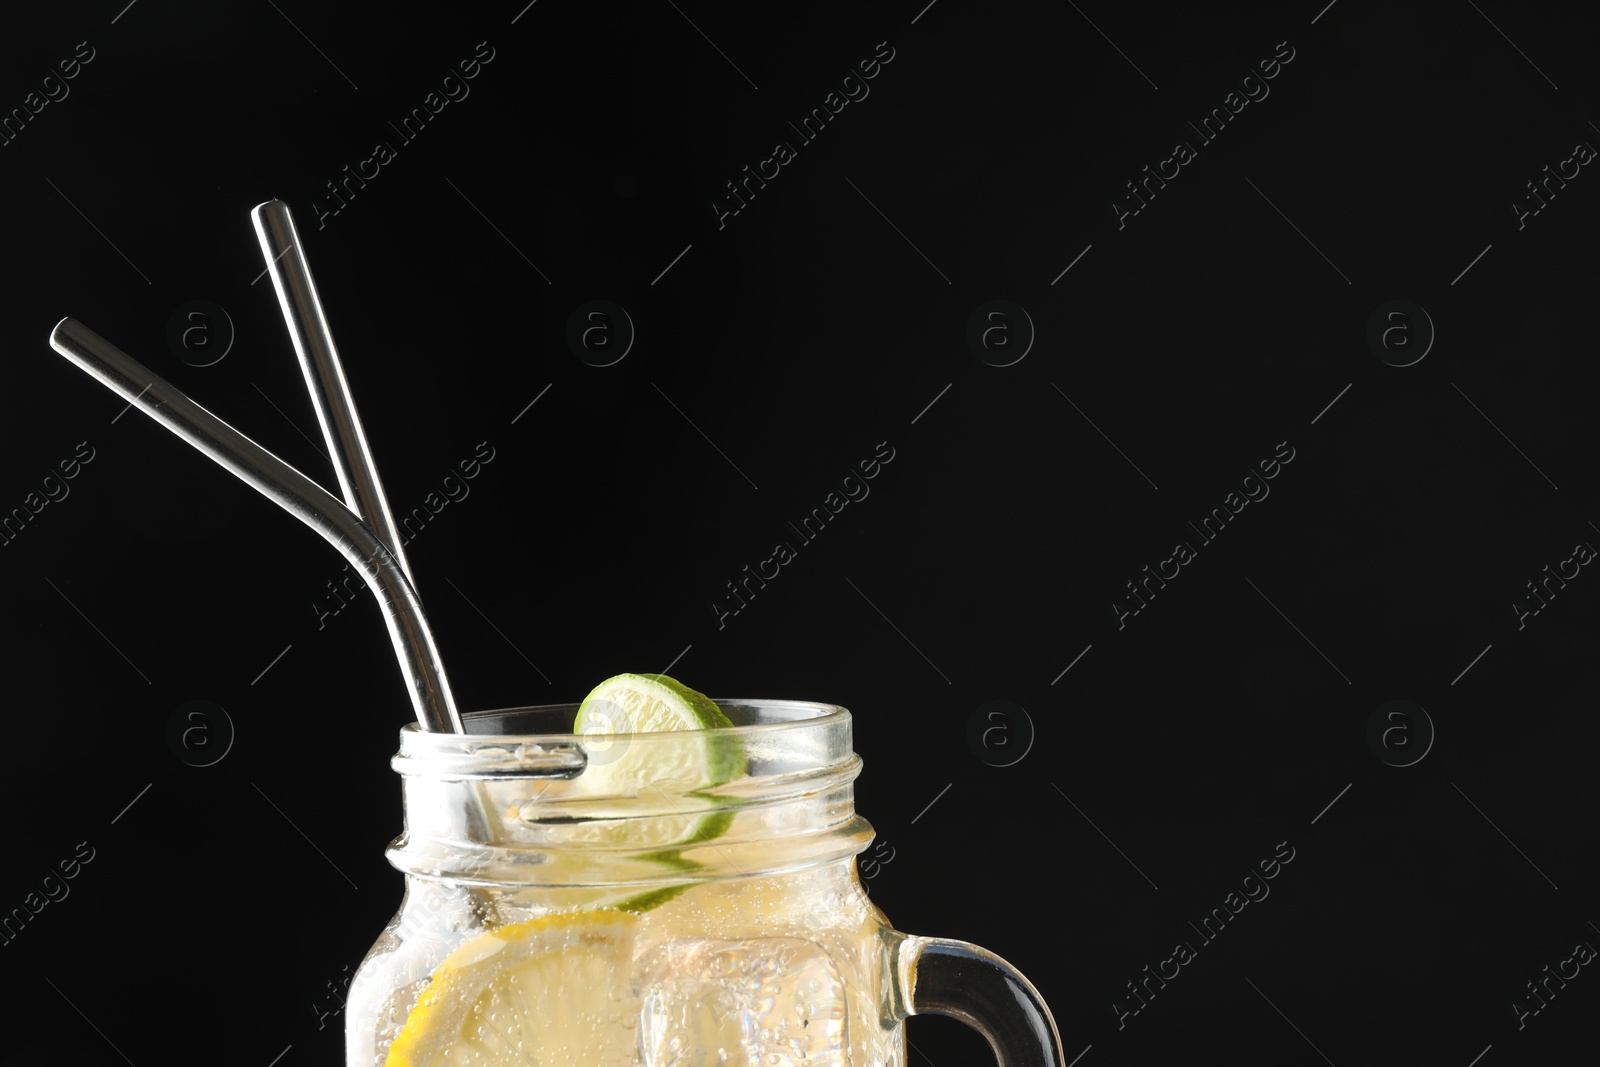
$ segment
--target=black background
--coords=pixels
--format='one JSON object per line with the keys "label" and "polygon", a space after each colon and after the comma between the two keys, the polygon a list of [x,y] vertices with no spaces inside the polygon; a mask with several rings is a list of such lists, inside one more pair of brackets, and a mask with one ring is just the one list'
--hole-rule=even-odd
{"label": "black background", "polygon": [[[576,700],[611,673],[664,670],[715,696],[799,697],[849,706],[865,766],[856,801],[880,834],[869,889],[899,928],[989,945],[1032,977],[1083,1067],[1216,1056],[1247,1063],[1537,1063],[1591,1038],[1600,983],[1586,968],[1520,1030],[1510,1001],[1600,930],[1593,895],[1596,592],[1587,567],[1520,628],[1512,602],[1583,542],[1598,543],[1591,377],[1596,192],[1587,166],[1519,229],[1512,199],[1597,132],[1591,30],[1565,5],[1228,4],[1175,7],[937,4],[458,4],[418,8],[110,1],[9,6],[0,29],[0,106],[10,112],[83,40],[95,58],[0,151],[6,304],[0,507],[9,515],[85,440],[95,457],[0,549],[6,700],[2,912],[18,907],[82,841],[95,857],[0,953],[8,1023],[0,1062],[341,1063],[343,1020],[325,989],[353,969],[401,897],[383,853],[402,816],[389,757],[411,709],[370,596],[320,621],[314,606],[341,560],[307,530],[51,351],[50,328],[72,315],[326,486],[334,481],[247,214],[272,197],[291,203],[393,508],[408,513],[483,441],[495,456],[406,548],[463,709]],[[882,40],[895,50],[869,89],[720,229],[710,201]],[[1109,202],[1284,40],[1294,59],[1121,230]],[[1295,455],[1254,502],[1120,630],[1112,602],[1283,441]],[[1146,1009],[1121,1021],[1112,1003],[1283,841],[1296,858]],[[589,366],[566,343],[568,316],[594,298],[626,307],[638,340],[614,366]],[[1420,763],[1387,767],[1366,741],[1369,717],[1391,699],[1425,707],[1437,736]],[[1025,307],[1037,337],[1020,363],[991,366],[966,344],[969,315],[996,298]],[[223,306],[237,335],[220,363],[191,367],[166,343],[169,317],[191,299]],[[1420,363],[1390,366],[1366,342],[1369,316],[1401,298],[1424,307],[1438,336]],[[219,763],[189,767],[168,742],[168,720],[191,699],[223,707],[237,735]],[[811,545],[788,531],[883,441],[895,457]],[[494,57],[410,144],[389,129],[482,42]],[[986,1063],[983,1041],[952,1021],[910,1022],[913,1063]],[[743,610],[720,619],[711,602],[784,539],[799,553]],[[397,156],[320,227],[313,203],[382,139]],[[1034,738],[1014,713],[987,749],[969,745],[969,721],[991,699],[1024,707]]]}

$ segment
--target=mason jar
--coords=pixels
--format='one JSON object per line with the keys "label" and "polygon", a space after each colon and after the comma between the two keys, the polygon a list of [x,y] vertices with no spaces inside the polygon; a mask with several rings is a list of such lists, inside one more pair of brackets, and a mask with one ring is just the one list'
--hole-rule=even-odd
{"label": "mason jar", "polygon": [[402,778],[405,827],[386,854],[405,879],[405,899],[351,981],[345,1010],[349,1067],[904,1067],[903,1020],[914,1013],[949,1015],[983,1032],[1003,1067],[1062,1067],[1061,1045],[1049,1012],[1033,985],[996,955],[965,942],[900,934],[870,901],[858,877],[855,857],[870,845],[874,831],[854,810],[853,783],[863,765],[852,749],[851,714],[840,706],[789,700],[718,700],[732,727],[656,733],[573,735],[576,704],[468,714],[462,735],[403,728],[393,766]]}

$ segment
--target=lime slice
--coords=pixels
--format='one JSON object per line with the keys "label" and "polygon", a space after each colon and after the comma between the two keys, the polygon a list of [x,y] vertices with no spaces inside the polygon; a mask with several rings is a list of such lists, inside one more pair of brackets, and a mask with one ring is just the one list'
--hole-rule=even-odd
{"label": "lime slice", "polygon": [[573,732],[586,737],[589,762],[584,772],[572,781],[568,796],[618,799],[615,814],[620,821],[631,813],[626,801],[635,797],[658,809],[662,801],[685,810],[682,817],[665,816],[605,823],[606,808],[590,810],[597,821],[596,840],[644,849],[669,849],[661,858],[682,867],[685,863],[669,847],[709,840],[725,832],[733,817],[729,811],[695,815],[693,797],[702,790],[729,782],[746,771],[742,747],[735,738],[692,737],[638,744],[632,736],[618,736],[607,743],[602,736],[701,731],[733,725],[709,698],[665,675],[622,674],[602,682],[581,702]]}
{"label": "lime slice", "polygon": [[[583,735],[631,734],[705,730],[733,725],[716,705],[707,697],[665,675],[620,674],[601,683],[581,702],[573,732]],[[605,746],[591,745],[590,765],[581,776],[597,794],[637,796],[653,787],[666,792],[681,792],[725,783],[743,771],[742,754],[735,745],[715,745],[707,738],[704,743],[644,746],[630,758],[630,744],[625,740]],[[645,748],[665,749],[645,754]]]}
{"label": "lime slice", "polygon": [[633,1064],[636,1039],[630,1026],[639,1012],[629,975],[637,918],[626,913],[608,910],[557,914],[485,932],[452,952],[433,974],[389,1050],[384,1067],[504,1067],[510,1063],[535,1067],[628,1067]]}

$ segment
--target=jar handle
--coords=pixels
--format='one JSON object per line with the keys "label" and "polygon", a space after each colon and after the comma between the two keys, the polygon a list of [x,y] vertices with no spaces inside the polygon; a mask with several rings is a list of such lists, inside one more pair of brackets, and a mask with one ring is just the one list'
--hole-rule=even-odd
{"label": "jar handle", "polygon": [[1055,1023],[1041,996],[1027,978],[999,956],[976,945],[957,940],[907,936],[896,945],[896,968],[901,1016],[933,1014],[954,1018],[980,1032],[988,1040],[1000,1067],[1063,1067],[1065,1060]]}

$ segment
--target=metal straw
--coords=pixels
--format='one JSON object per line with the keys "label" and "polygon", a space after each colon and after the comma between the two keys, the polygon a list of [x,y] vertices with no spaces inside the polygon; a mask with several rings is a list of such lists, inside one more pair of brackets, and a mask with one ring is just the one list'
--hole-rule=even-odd
{"label": "metal straw", "polygon": [[415,576],[403,551],[403,541],[389,509],[375,463],[372,457],[288,203],[274,199],[252,209],[251,218],[323,433],[346,505],[358,515],[387,547],[415,588]]}
{"label": "metal straw", "polygon": [[364,574],[379,601],[421,728],[436,732],[464,732],[436,645],[417,596],[394,554],[364,522],[322,487],[71,317],[61,320],[51,332],[50,343],[54,349],[319,533]]}
{"label": "metal straw", "polygon": [[[288,203],[275,199],[254,207],[250,215],[316,412],[347,507],[364,521],[381,543],[387,547],[415,590],[414,574],[403,552],[403,540],[394,522],[320,300]],[[472,785],[477,800],[466,813],[484,839],[500,844],[501,835],[484,782]],[[491,898],[485,893],[477,898],[489,916],[497,915]],[[463,731],[458,717],[452,729]]]}

